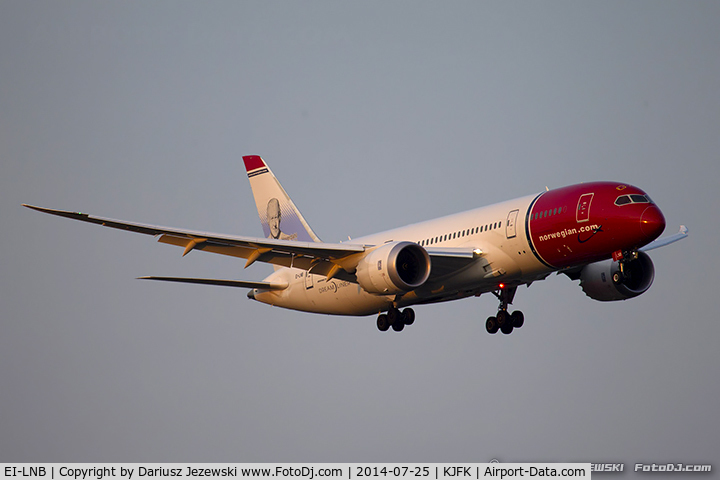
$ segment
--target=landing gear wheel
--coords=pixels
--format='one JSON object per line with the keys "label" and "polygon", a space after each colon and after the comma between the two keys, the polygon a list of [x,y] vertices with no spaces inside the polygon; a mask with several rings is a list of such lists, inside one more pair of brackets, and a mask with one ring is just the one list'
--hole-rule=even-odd
{"label": "landing gear wheel", "polygon": [[405,326],[405,323],[401,320],[403,319],[397,319],[396,321],[392,323],[392,326],[393,330],[399,332],[403,330]]}
{"label": "landing gear wheel", "polygon": [[502,333],[507,335],[511,333],[513,333],[512,332],[514,328],[513,323],[510,321],[505,322],[500,328],[502,332]]}
{"label": "landing gear wheel", "polygon": [[488,317],[487,321],[486,322],[486,329],[488,333],[493,334],[497,333],[499,326],[498,326],[496,317]]}
{"label": "landing gear wheel", "polygon": [[514,311],[510,316],[510,323],[512,323],[513,327],[516,328],[520,328],[523,326],[524,322],[524,314],[520,311]]}
{"label": "landing gear wheel", "polygon": [[390,323],[387,316],[388,315],[382,314],[378,316],[377,321],[377,326],[380,331],[387,331],[390,327]]}
{"label": "landing gear wheel", "polygon": [[415,313],[413,309],[411,308],[407,308],[402,311],[402,315],[403,321],[405,325],[411,325],[414,323],[415,319]]}
{"label": "landing gear wheel", "polygon": [[517,290],[517,286],[510,287],[500,284],[500,290],[491,292],[499,299],[500,303],[496,317],[489,317],[486,323],[486,328],[489,333],[496,333],[499,328],[506,335],[511,333],[513,329],[522,327],[524,323],[524,316],[522,312],[518,311],[509,314],[507,310],[509,305],[513,303],[514,296]]}
{"label": "landing gear wheel", "polygon": [[507,323],[508,323],[509,317],[508,313],[504,310],[500,310],[497,314],[497,324],[501,327]]}

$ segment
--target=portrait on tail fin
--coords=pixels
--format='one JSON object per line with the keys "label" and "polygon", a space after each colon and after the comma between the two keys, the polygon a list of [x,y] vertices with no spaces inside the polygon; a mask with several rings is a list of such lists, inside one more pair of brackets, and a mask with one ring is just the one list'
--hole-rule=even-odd
{"label": "portrait on tail fin", "polygon": [[272,198],[268,201],[267,208],[267,222],[270,233],[269,238],[284,240],[297,240],[297,233],[287,234],[282,231],[280,225],[282,217],[280,204],[277,198]]}

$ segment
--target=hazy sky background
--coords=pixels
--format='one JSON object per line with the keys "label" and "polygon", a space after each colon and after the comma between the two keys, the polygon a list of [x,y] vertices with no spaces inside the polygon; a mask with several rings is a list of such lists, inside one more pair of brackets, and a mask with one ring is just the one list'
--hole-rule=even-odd
{"label": "hazy sky background", "polygon": [[[720,2],[42,2],[2,1],[0,13],[0,461],[411,462],[558,461],[643,462],[717,463],[720,441],[718,283],[720,108]],[[581,181],[618,180],[643,187],[664,211],[670,235],[683,223],[691,229],[689,239],[653,252],[656,280],[649,292],[627,302],[603,303],[588,299],[575,282],[558,275],[518,291],[514,307],[525,311],[526,326],[510,335],[487,335],[483,322],[498,306],[492,295],[416,309],[417,322],[401,333],[376,331],[375,319],[311,315],[249,302],[244,290],[135,281],[142,274],[262,280],[272,269],[259,263],[243,271],[244,260],[198,252],[181,259],[182,249],[155,243],[153,238],[43,215],[19,206],[28,203],[135,221],[224,233],[263,235],[240,156],[262,154],[315,231],[326,241],[336,241]]]}

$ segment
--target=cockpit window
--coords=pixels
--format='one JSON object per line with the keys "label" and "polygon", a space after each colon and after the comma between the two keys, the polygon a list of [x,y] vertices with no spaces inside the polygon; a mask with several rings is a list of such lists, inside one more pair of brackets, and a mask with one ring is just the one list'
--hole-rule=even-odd
{"label": "cockpit window", "polygon": [[622,195],[616,199],[615,204],[619,206],[620,205],[624,205],[632,202],[629,195]]}
{"label": "cockpit window", "polygon": [[616,199],[615,204],[619,206],[634,203],[652,203],[649,197],[645,195],[635,194],[625,195],[620,196]]}

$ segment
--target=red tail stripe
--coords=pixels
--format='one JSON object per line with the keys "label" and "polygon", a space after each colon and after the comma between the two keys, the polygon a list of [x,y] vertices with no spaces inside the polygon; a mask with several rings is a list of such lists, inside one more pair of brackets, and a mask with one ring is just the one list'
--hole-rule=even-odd
{"label": "red tail stripe", "polygon": [[256,155],[252,155],[248,156],[242,156],[246,167],[247,173],[258,168],[265,167],[265,164],[261,157]]}

